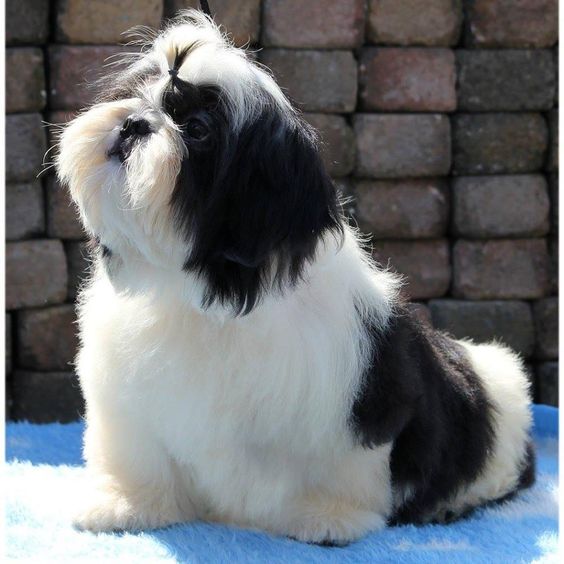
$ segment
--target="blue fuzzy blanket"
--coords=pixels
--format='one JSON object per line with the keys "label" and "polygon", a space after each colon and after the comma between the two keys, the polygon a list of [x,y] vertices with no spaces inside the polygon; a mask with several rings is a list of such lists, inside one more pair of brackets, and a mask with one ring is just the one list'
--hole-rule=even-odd
{"label": "blue fuzzy blanket", "polygon": [[102,561],[107,562],[274,563],[324,562],[353,563],[377,562],[382,563],[473,563],[556,562],[558,514],[557,483],[557,454],[558,410],[543,406],[534,406],[535,434],[538,458],[538,477],[536,485],[505,504],[481,510],[468,519],[446,526],[406,526],[385,529],[343,548],[333,548],[308,545],[262,533],[203,523],[188,524],[140,534],[95,534],[75,531],[71,525],[73,505],[80,493],[84,477],[81,455],[82,423],[36,425],[25,423],[8,423],[7,428],[7,466],[5,470],[7,498],[6,537],[8,558],[39,562]]}

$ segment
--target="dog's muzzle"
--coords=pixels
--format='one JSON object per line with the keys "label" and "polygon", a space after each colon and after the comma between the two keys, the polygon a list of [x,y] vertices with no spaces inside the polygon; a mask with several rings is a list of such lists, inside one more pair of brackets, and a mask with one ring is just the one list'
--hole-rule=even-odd
{"label": "dog's muzzle", "polygon": [[135,144],[142,138],[149,135],[152,131],[150,124],[146,119],[130,116],[124,122],[119,132],[119,136],[107,154],[109,159],[115,156],[123,163],[129,156]]}

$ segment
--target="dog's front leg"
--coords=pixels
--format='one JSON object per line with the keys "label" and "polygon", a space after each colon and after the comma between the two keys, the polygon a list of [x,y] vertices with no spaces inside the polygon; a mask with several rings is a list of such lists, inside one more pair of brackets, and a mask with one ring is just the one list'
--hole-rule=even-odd
{"label": "dog's front leg", "polygon": [[91,488],[80,501],[81,506],[73,522],[77,528],[97,532],[121,530],[132,531],[157,528],[180,522],[189,521],[195,519],[195,509],[185,488],[186,480],[180,480],[176,466],[161,446],[150,434],[122,416],[114,418],[88,410],[84,451],[87,462],[87,470],[91,475]]}

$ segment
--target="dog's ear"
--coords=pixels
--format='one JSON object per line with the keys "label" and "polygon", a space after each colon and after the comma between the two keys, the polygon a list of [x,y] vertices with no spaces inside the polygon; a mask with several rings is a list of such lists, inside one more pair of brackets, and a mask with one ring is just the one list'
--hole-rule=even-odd
{"label": "dog's ear", "polygon": [[319,154],[316,135],[313,129],[296,115],[284,115],[278,108],[267,111],[237,132],[226,132],[216,139],[206,177],[195,164],[190,170],[197,189],[206,191],[202,198],[200,210],[195,213],[191,225],[191,252],[185,266],[189,269],[196,269],[205,275],[209,290],[207,304],[217,301],[231,304],[238,313],[248,313],[256,304],[263,292],[298,282],[307,261],[313,259],[319,238],[329,230],[339,234],[342,230],[335,187],[326,170]]}

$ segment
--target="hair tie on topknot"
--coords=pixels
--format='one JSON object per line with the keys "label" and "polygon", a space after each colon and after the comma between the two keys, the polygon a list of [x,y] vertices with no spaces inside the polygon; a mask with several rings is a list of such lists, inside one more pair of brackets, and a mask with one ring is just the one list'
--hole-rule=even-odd
{"label": "hair tie on topknot", "polygon": [[178,74],[178,69],[174,68],[168,70],[169,75],[174,79],[177,78]]}

